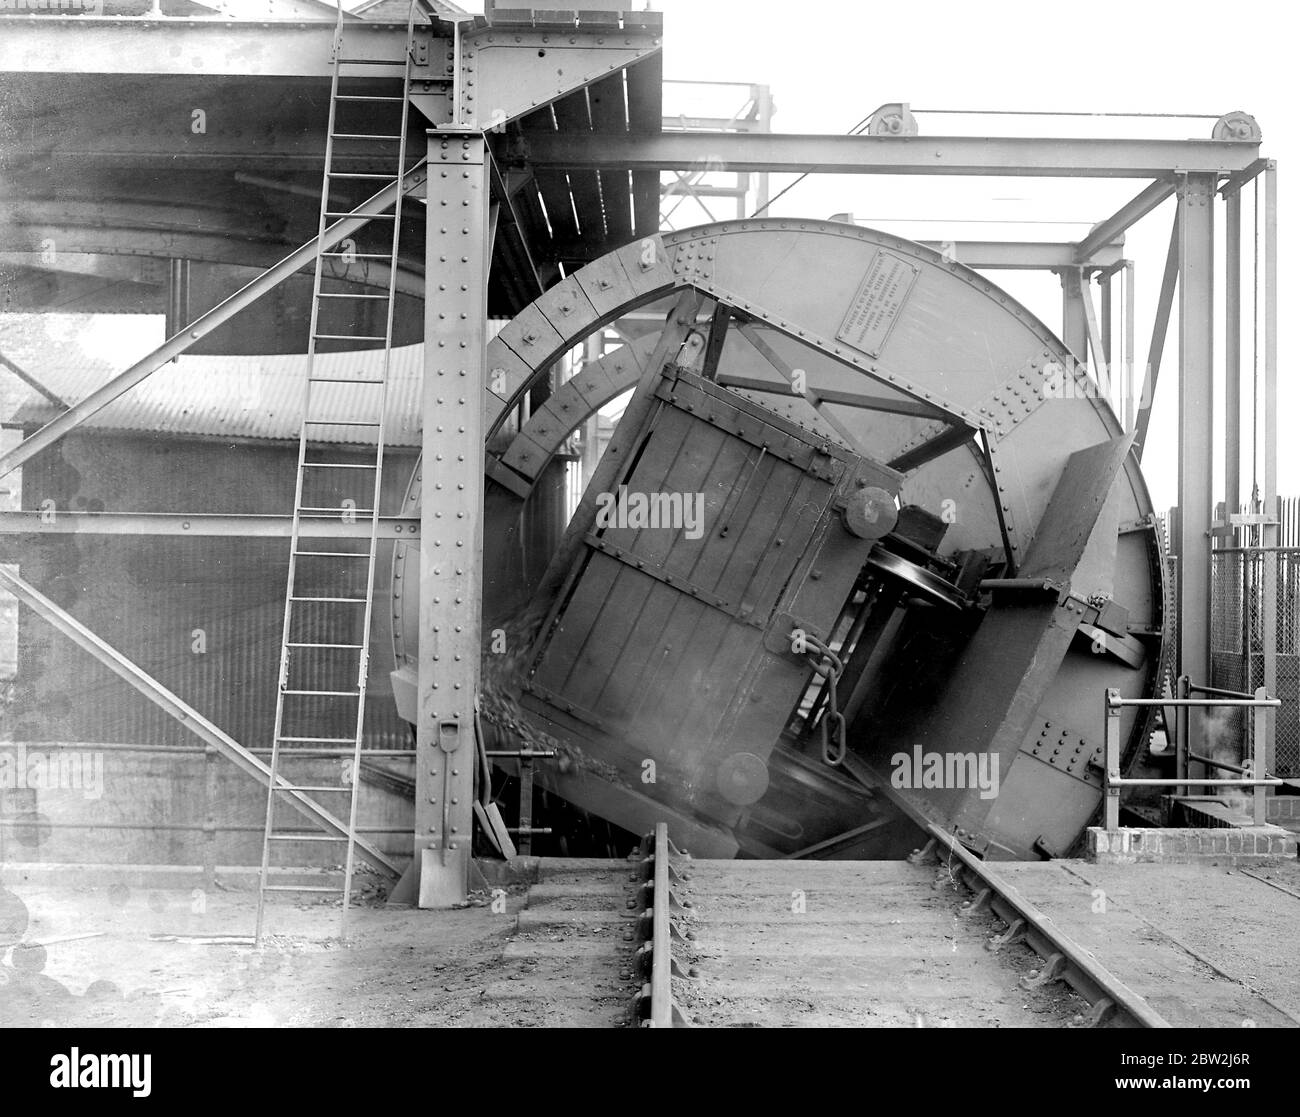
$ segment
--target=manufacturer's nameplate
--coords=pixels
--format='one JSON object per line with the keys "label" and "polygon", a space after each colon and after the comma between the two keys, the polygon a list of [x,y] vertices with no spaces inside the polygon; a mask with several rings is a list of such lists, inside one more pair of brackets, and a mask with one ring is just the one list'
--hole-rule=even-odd
{"label": "manufacturer's nameplate", "polygon": [[837,336],[842,341],[871,356],[879,356],[910,293],[919,269],[909,261],[881,249],[875,255],[861,283]]}

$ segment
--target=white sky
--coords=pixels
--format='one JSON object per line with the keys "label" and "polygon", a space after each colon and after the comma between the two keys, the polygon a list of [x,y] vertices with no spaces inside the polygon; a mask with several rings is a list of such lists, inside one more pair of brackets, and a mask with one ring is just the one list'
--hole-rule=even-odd
{"label": "white sky", "polygon": [[[1296,200],[1288,172],[1296,162],[1294,27],[1281,6],[1247,0],[1230,8],[1194,2],[1176,6],[1100,0],[1084,7],[1035,3],[880,5],[831,0],[664,0],[654,5],[665,13],[665,78],[769,83],[776,106],[772,129],[779,132],[845,132],[883,102],[906,101],[916,108],[1220,114],[1239,108],[1257,117],[1264,134],[1264,154],[1280,160],[1280,351],[1286,356],[1293,288],[1285,265],[1295,241],[1289,216]],[[913,239],[1075,239],[1146,185],[1140,180],[1073,182],[1005,178],[916,180],[870,176],[819,176],[807,178],[771,208],[772,215],[824,218],[838,212]],[[917,116],[924,134],[1143,135],[1172,138],[1208,137],[1214,121]],[[1158,510],[1177,502],[1176,324],[1174,320],[1143,465]],[[1170,201],[1128,233],[1125,254],[1137,262],[1137,349],[1143,364],[1173,213]],[[1283,495],[1300,492],[1300,442],[1289,436],[1287,419],[1298,407],[1295,383],[1279,360],[1279,489]],[[1061,295],[1054,275],[989,274],[1059,333]],[[939,218],[1083,221],[1083,225],[886,223],[884,217]],[[1250,376],[1249,322],[1243,376]],[[794,176],[774,176],[772,194]],[[1244,284],[1251,289],[1248,257]],[[1223,453],[1215,448],[1220,477]]]}
{"label": "white sky", "polygon": [[[976,5],[942,0],[917,7],[871,5],[848,0],[662,0],[653,6],[665,13],[665,78],[768,83],[776,106],[775,132],[844,133],[884,101],[907,101],[915,110],[942,108],[1069,112],[1221,113],[1240,108],[1255,115],[1265,134],[1264,153],[1281,161],[1280,262],[1295,258],[1296,240],[1288,216],[1296,199],[1289,175],[1297,145],[1294,109],[1294,28],[1277,16],[1282,6],[1245,0],[1229,9],[1194,2],[1176,7],[1098,0],[1084,8],[1021,2]],[[861,221],[913,239],[1077,239],[1145,185],[1141,180],[919,179],[847,175],[808,177],[772,206],[771,215],[822,218],[849,211]],[[917,112],[924,134],[1144,135],[1175,138],[1208,137],[1213,121],[939,116]],[[1176,316],[1143,465],[1157,510],[1173,505],[1177,496]],[[1143,364],[1173,211],[1170,201],[1128,233],[1126,255],[1137,261],[1137,351]],[[1297,413],[1297,389],[1279,360],[1279,490],[1284,495],[1300,493],[1300,441],[1289,436],[1286,417]],[[990,275],[1059,333],[1061,296],[1055,276],[1002,273]],[[1280,265],[1281,352],[1286,355],[1294,282]],[[699,102],[698,113],[734,112],[733,91]],[[1246,325],[1245,377],[1251,377],[1250,324]],[[794,176],[773,176],[773,195]],[[1222,440],[1216,439],[1217,470],[1222,476]],[[965,218],[966,224],[933,223],[939,218]],[[1247,461],[1242,470],[1248,493],[1252,469]],[[1221,387],[1216,422],[1222,430]]]}

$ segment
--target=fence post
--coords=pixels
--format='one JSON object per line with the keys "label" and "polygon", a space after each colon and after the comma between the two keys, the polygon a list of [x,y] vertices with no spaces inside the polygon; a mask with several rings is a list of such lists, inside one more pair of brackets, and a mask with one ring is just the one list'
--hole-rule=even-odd
{"label": "fence post", "polygon": [[1106,693],[1105,725],[1104,746],[1105,750],[1104,811],[1104,827],[1109,833],[1119,829],[1119,806],[1120,788],[1116,782],[1120,779],[1120,738],[1122,706],[1118,705],[1121,698],[1119,689],[1109,689]]}
{"label": "fence post", "polygon": [[[1260,687],[1255,690],[1254,697],[1257,704],[1253,711],[1253,744],[1252,779],[1264,779],[1267,774],[1267,725],[1269,708],[1261,704],[1269,698],[1266,688]],[[1255,826],[1263,826],[1266,821],[1266,786],[1256,785],[1253,789],[1253,821]]]}

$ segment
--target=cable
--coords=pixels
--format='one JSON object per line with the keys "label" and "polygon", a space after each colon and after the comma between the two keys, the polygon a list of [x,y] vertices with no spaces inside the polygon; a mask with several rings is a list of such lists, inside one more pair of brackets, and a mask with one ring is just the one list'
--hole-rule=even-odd
{"label": "cable", "polygon": [[[812,172],[802,172],[793,182],[789,184],[751,214],[750,219],[756,217],[805,179]],[[868,124],[878,109],[863,118],[851,128],[847,135],[851,136],[860,134],[860,130]]]}

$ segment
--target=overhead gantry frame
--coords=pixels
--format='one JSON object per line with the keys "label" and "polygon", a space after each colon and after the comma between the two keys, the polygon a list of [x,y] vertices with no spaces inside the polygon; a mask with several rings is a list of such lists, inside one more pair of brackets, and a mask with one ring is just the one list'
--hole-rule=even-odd
{"label": "overhead gantry frame", "polygon": [[[418,893],[426,904],[454,903],[468,888],[472,763],[466,751],[478,683],[483,471],[483,415],[491,177],[515,167],[526,172],[687,171],[710,163],[730,171],[1153,179],[1130,203],[1073,246],[983,245],[962,259],[991,267],[1048,267],[1061,272],[1065,291],[1065,341],[1078,357],[1108,352],[1106,313],[1099,322],[1082,278],[1124,266],[1116,242],[1133,223],[1176,194],[1179,206],[1153,332],[1136,442],[1141,451],[1177,289],[1179,297],[1179,668],[1200,679],[1208,676],[1209,569],[1214,487],[1213,418],[1215,307],[1214,212],[1222,199],[1228,224],[1227,335],[1240,338],[1241,188],[1262,175],[1264,506],[1266,519],[1276,514],[1276,163],[1261,159],[1259,131],[1230,113],[1213,139],[1171,140],[716,134],[528,135],[522,145],[505,146],[498,126],[660,49],[659,28],[649,13],[601,13],[584,27],[536,5],[513,18],[456,28],[453,73],[433,72],[416,105],[433,120],[424,172],[463,219],[446,221],[443,207],[428,206],[426,225],[425,476],[420,511],[423,628],[419,690],[416,860]],[[6,19],[0,46],[0,71],[58,73],[225,74],[236,72],[329,74],[331,26],[163,20],[141,38],[142,20]],[[202,317],[98,393],[0,459],[0,473],[8,473],[205,335]],[[286,528],[263,517],[79,517],[65,513],[38,530],[229,534],[274,533]],[[218,309],[228,317],[254,303],[326,245],[324,241],[302,248]],[[1229,410],[1228,499],[1237,496],[1240,413]],[[5,513],[0,530],[27,534],[38,528],[27,514]],[[1229,344],[1228,399],[1240,399],[1240,361]],[[405,50],[383,26],[367,30],[377,50]],[[280,166],[293,154],[270,148],[241,156]],[[222,156],[210,144],[185,153],[191,166]],[[117,156],[127,168],[154,157],[142,149]],[[1266,686],[1275,687],[1276,665],[1266,667]],[[1276,526],[1265,525],[1264,542],[1276,542]],[[164,38],[181,50],[159,49]],[[414,528],[410,517],[393,530]]]}

